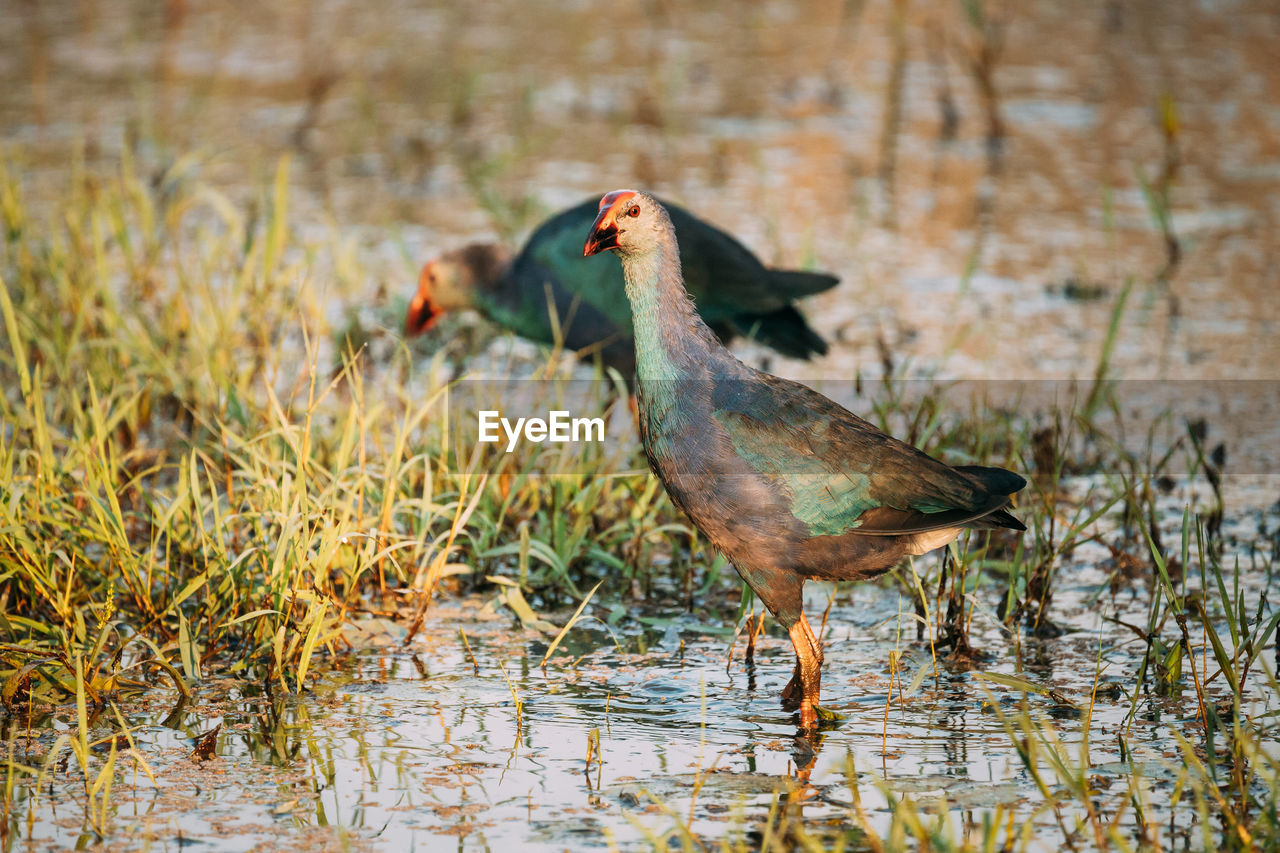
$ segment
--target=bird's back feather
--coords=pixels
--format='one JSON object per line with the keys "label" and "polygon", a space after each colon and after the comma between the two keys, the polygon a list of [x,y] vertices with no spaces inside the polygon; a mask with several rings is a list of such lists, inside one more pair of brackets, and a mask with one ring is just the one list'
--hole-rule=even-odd
{"label": "bird's back feather", "polygon": [[[840,280],[828,274],[768,269],[737,239],[675,205],[666,206],[678,236],[685,285],[703,320],[726,342],[736,334],[748,336],[790,358],[809,358],[827,353],[827,345],[791,303],[797,299],[834,287]],[[612,325],[610,331],[629,338],[633,336],[632,317],[625,295],[620,261],[609,252],[583,259],[581,239],[597,213],[596,201],[588,201],[555,215],[536,229],[513,264],[513,275],[526,290],[537,284],[528,276],[537,270],[554,275],[564,293],[574,295]]]}

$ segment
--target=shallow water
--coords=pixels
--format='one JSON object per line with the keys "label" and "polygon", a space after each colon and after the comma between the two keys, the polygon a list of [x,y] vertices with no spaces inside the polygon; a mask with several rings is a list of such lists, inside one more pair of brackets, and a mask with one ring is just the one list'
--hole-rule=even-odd
{"label": "shallow water", "polygon": [[[1173,695],[1132,694],[1145,645],[1110,619],[1145,625],[1150,594],[1140,586],[1112,590],[1108,549],[1085,543],[1056,582],[1053,617],[1068,632],[1057,638],[1012,637],[995,619],[995,588],[979,589],[971,636],[979,653],[974,672],[951,668],[943,652],[935,677],[929,641],[916,641],[910,601],[894,585],[808,586],[807,609],[815,621],[831,601],[825,636],[824,705],[847,718],[816,737],[798,737],[795,718],[777,700],[793,660],[789,642],[774,626],[760,638],[751,665],[720,614],[720,588],[690,613],[676,602],[626,609],[592,605],[546,666],[539,667],[551,635],[520,628],[507,609],[475,595],[441,603],[406,648],[403,624],[376,618],[356,622],[343,633],[353,646],[301,697],[224,677],[205,681],[192,702],[175,707],[163,688],[124,703],[139,751],[157,777],[156,786],[124,756],[110,799],[109,849],[439,849],[445,843],[467,850],[647,848],[655,838],[759,841],[779,808],[819,838],[855,840],[852,781],[872,827],[888,832],[892,799],[908,795],[929,813],[949,812],[958,836],[1012,811],[1019,825],[1035,813],[1033,849],[1054,850],[1082,812],[1041,749],[1036,769],[1060,803],[1052,810],[1018,753],[1023,718],[1056,735],[1069,766],[1085,765],[1098,813],[1136,843],[1129,784],[1141,786],[1148,815],[1167,843],[1199,842],[1190,800],[1169,801],[1185,765],[1177,737],[1200,738],[1192,681]],[[74,760],[46,775],[37,790],[19,786],[9,818],[13,849],[60,849],[97,840],[83,826],[84,786]],[[21,720],[8,722],[17,761],[36,767],[56,736],[74,726],[74,706],[35,715],[28,740]],[[1262,529],[1276,529],[1280,511],[1235,518],[1225,529],[1228,552],[1248,561]],[[1258,676],[1250,689],[1253,720],[1280,711],[1280,698]],[[215,758],[198,764],[190,758],[196,737],[220,725]],[[1041,691],[1029,694],[978,675],[979,671],[1024,677]],[[1245,571],[1240,580],[1251,601],[1269,582],[1263,573]],[[1174,493],[1162,503],[1169,519],[1188,493]],[[896,681],[887,669],[893,653],[901,657]],[[1197,642],[1196,671],[1206,672],[1204,651]],[[1211,700],[1224,696],[1220,679],[1207,690]],[[561,625],[569,614],[545,614]]]}

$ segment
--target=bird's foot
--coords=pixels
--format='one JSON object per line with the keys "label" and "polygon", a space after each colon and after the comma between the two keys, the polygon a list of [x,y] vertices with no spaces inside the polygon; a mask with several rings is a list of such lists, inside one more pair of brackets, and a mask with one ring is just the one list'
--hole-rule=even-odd
{"label": "bird's foot", "polygon": [[818,722],[820,726],[825,725],[836,726],[848,719],[847,715],[842,714],[831,709],[815,705],[813,707]]}
{"label": "bird's foot", "polygon": [[802,703],[799,709],[799,726],[802,732],[810,733],[837,728],[848,719],[846,715],[813,703]]}

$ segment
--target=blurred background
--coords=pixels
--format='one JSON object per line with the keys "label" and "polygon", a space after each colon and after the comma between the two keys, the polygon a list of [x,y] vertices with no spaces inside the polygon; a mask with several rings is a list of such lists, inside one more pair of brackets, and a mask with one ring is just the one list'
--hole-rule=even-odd
{"label": "blurred background", "polygon": [[[653,189],[737,235],[769,263],[834,271],[843,284],[802,306],[820,333],[836,342],[826,361],[770,365],[799,378],[840,378],[890,365],[908,374],[953,378],[1055,378],[1091,375],[1122,290],[1131,287],[1110,367],[1127,378],[1267,378],[1276,372],[1280,229],[1280,16],[1271,0],[1070,3],[903,0],[786,3],[560,2],[377,3],[295,0],[268,3],[9,0],[0,9],[0,142],[29,199],[60,192],[70,168],[116,168],[124,154],[155,182],[177,170],[249,210],[288,153],[291,228],[304,236],[344,243],[362,264],[333,274],[358,277],[356,303],[325,308],[367,326],[395,331],[419,263],[468,239],[521,240],[547,213],[621,185]],[[461,335],[449,324],[428,350]]]}

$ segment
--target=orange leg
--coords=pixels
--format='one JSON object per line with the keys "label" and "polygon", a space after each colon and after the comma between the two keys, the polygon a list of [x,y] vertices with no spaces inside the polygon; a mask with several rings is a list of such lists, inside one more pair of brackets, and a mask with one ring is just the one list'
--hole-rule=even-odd
{"label": "orange leg", "polygon": [[800,695],[800,728],[807,730],[816,730],[817,718],[815,707],[819,701],[821,673],[823,658],[820,646],[805,617],[801,614],[800,619],[787,629],[797,654],[797,663],[793,677],[783,692],[784,699],[794,699],[798,691]]}

